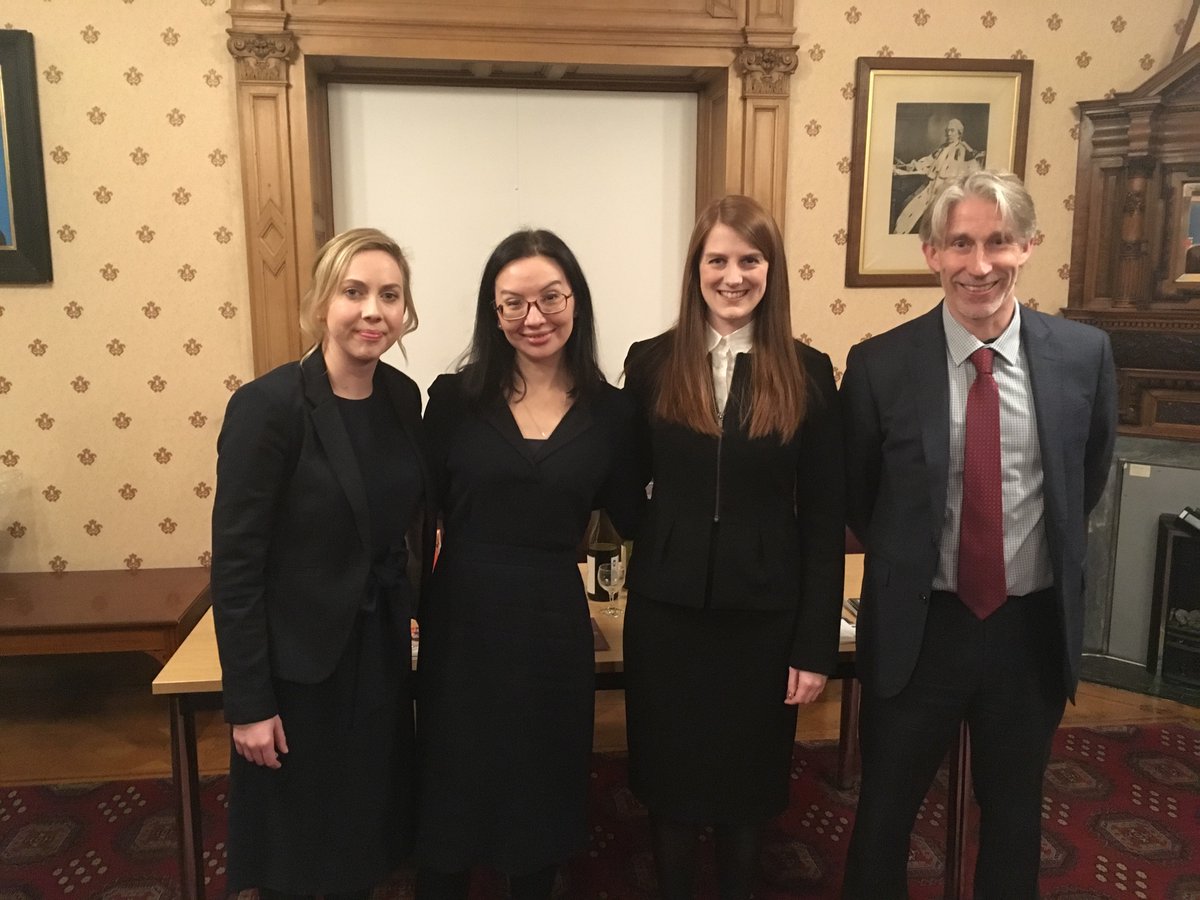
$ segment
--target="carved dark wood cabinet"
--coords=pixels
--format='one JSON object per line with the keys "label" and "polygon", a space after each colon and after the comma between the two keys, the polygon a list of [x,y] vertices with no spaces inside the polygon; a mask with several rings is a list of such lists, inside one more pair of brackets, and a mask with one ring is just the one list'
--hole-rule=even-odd
{"label": "carved dark wood cabinet", "polygon": [[1200,441],[1200,48],[1198,44],[1135,90],[1099,100],[1081,102],[1079,146],[1069,297],[1064,316],[1101,327],[1111,336],[1119,377],[1120,429],[1123,434]]}

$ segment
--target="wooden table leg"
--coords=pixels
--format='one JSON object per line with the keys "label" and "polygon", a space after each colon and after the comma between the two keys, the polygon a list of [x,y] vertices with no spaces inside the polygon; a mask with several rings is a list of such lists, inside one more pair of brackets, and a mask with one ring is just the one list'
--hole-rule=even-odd
{"label": "wooden table leg", "polygon": [[966,850],[970,796],[970,737],[967,725],[964,721],[960,726],[957,742],[952,749],[949,771],[946,859],[944,878],[944,900],[959,900],[970,895],[970,887],[966,882]]}
{"label": "wooden table leg", "polygon": [[183,900],[204,900],[203,851],[197,751],[194,710],[189,695],[175,694],[170,697],[171,752],[173,780],[178,793],[177,822],[178,829],[181,894]]}
{"label": "wooden table leg", "polygon": [[857,772],[859,747],[858,734],[858,727],[861,696],[861,685],[857,678],[850,677],[842,680],[842,691],[836,783],[841,790],[848,790],[852,785]]}

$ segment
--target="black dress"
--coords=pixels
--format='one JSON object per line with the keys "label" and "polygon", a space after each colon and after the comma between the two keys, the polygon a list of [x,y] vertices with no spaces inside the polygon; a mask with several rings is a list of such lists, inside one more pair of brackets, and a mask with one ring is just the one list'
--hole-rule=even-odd
{"label": "black dress", "polygon": [[422,595],[417,719],[420,783],[417,860],[424,866],[449,873],[482,863],[511,874],[524,874],[564,860],[587,842],[586,797],[593,725],[594,653],[589,613],[575,557],[593,507],[606,507],[620,528],[630,528],[642,495],[632,465],[632,413],[624,396],[607,385],[590,403],[579,399],[545,442],[525,440],[503,401],[477,415],[464,403],[460,375],[442,376],[430,387],[425,419],[433,469],[442,486],[445,537],[429,590]]}
{"label": "black dress", "polygon": [[807,374],[808,411],[800,431],[785,444],[777,437],[749,438],[741,419],[748,400],[753,354],[738,354],[720,439],[654,417],[659,366],[668,352],[670,333],[632,347],[626,362],[627,389],[638,406],[643,458],[648,456],[655,486],[630,561],[624,641],[627,721],[631,789],[652,812],[685,823],[749,825],[762,822],[787,808],[797,707],[784,704],[789,667],[828,674],[835,664],[843,586],[844,500],[841,430],[831,363],[825,355],[798,343],[795,350]]}
{"label": "black dress", "polygon": [[[368,491],[373,563],[353,632],[331,677],[315,685],[272,679],[289,751],[278,771],[258,766],[232,752],[228,890],[260,886],[295,895],[346,892],[372,887],[403,862],[412,845],[414,747],[409,623],[414,595],[407,579],[404,535],[422,495],[416,452],[380,388],[365,400],[335,400]],[[339,560],[313,560],[313,565],[339,565]]]}

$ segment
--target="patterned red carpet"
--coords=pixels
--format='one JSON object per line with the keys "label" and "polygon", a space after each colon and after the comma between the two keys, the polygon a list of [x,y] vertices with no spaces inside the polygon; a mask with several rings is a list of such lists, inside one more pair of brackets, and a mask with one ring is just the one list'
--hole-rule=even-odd
{"label": "patterned red carpet", "polygon": [[[1200,732],[1182,724],[1144,728],[1060,729],[1045,786],[1042,893],[1054,899],[1137,898],[1144,900],[1200,900]],[[169,781],[136,781],[90,785],[0,788],[0,900],[171,900],[178,895],[173,797]],[[838,897],[845,848],[853,820],[855,794],[834,787],[835,747],[830,743],[796,745],[792,807],[769,830],[762,855],[764,877],[758,900]],[[592,789],[592,835],[590,848],[564,872],[560,896],[593,900],[637,900],[654,897],[644,812],[626,787],[624,757],[596,756]],[[913,898],[940,898],[945,835],[945,775],[927,798],[912,845],[910,872]],[[205,847],[210,899],[223,896],[225,778],[214,778],[203,785]],[[376,898],[411,897],[411,873],[403,872],[376,892]],[[477,878],[473,898],[502,898],[497,877]],[[710,856],[703,874],[702,897],[713,897]]]}

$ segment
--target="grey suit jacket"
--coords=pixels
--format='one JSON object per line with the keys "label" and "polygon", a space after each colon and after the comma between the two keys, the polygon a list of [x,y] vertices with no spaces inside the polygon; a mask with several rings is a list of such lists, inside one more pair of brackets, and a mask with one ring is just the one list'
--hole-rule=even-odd
{"label": "grey suit jacket", "polygon": [[[849,524],[866,548],[863,602],[858,625],[858,672],[865,685],[878,695],[893,696],[909,682],[921,646],[930,594],[937,567],[947,487],[949,456],[949,390],[941,305],[921,317],[851,348],[840,393],[846,434]],[[1115,439],[1116,417],[1115,373],[1108,336],[1098,329],[1022,308],[1021,341],[1028,362],[1042,459],[1045,529],[1053,570],[1064,659],[1064,685],[1072,698],[1078,679],[1082,644],[1084,575],[1087,517],[1101,495],[1108,473]]]}

